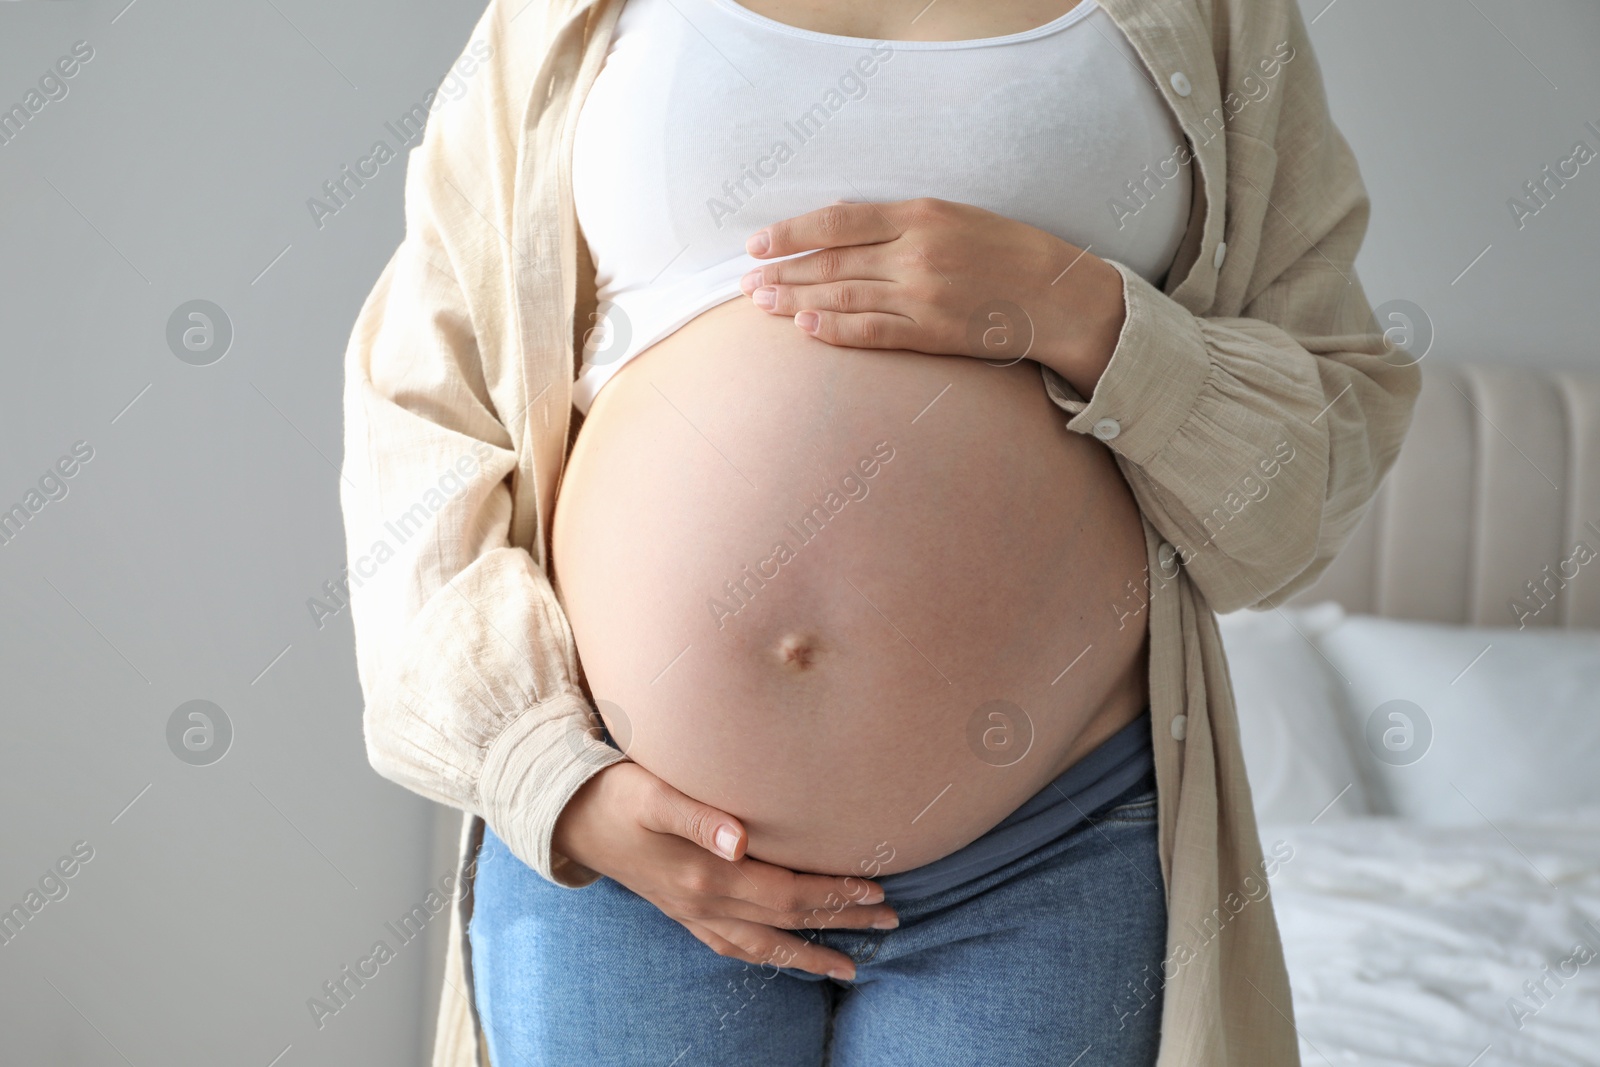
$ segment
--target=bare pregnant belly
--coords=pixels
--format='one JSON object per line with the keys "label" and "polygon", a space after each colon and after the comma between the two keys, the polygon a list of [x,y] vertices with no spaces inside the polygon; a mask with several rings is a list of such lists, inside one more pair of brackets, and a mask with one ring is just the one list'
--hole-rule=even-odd
{"label": "bare pregnant belly", "polygon": [[1031,360],[1002,368],[967,358],[831,347],[738,299],[711,310],[623,367],[592,404],[563,475],[553,523],[553,568],[590,688],[613,735],[635,761],[678,789],[745,821],[751,856],[799,870],[877,875],[919,866],[970,843],[1144,708],[1145,613],[1126,617],[1127,581],[1141,582],[1146,553],[1137,507],[1107,448],[1066,429]]}

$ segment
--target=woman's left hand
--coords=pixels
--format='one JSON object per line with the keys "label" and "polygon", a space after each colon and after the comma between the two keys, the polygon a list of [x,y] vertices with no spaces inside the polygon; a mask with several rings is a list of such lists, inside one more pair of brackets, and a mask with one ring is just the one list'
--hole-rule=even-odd
{"label": "woman's left hand", "polygon": [[755,258],[796,257],[755,268],[742,279],[742,290],[769,313],[793,317],[797,327],[828,344],[858,348],[893,349],[994,360],[1033,359],[1057,370],[1087,399],[1114,351],[1125,313],[1120,273],[1105,260],[1035,227],[973,206],[930,197],[881,204],[841,202],[767,226],[750,238],[746,248]]}

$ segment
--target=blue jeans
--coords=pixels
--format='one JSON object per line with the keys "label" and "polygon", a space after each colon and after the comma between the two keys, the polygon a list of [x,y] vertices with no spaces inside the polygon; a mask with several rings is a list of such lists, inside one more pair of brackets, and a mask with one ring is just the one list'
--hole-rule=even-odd
{"label": "blue jeans", "polygon": [[900,927],[888,932],[827,929],[800,932],[854,959],[857,979],[847,984],[793,969],[756,966],[716,954],[650,903],[607,877],[578,890],[554,886],[513,857],[490,830],[480,851],[469,932],[476,1001],[494,1067],[1030,1067],[1151,1067],[1159,1045],[1160,991],[1146,980],[1160,974],[1166,939],[1166,909],[1158,853],[1157,808],[1153,777],[1146,777],[1060,838],[982,877],[921,900],[895,901]]}

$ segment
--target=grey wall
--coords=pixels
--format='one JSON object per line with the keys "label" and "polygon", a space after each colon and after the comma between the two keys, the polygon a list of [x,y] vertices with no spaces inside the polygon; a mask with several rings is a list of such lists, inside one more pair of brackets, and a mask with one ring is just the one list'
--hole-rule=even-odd
{"label": "grey wall", "polygon": [[[479,0],[206,3],[180,0],[0,4],[0,100],[9,106],[80,39],[95,55],[11,142],[0,146],[0,507],[10,507],[81,439],[94,455],[0,553],[0,809],[0,907],[10,908],[80,839],[94,856],[0,953],[0,1062],[48,1065],[267,1064],[289,1047],[279,1064],[415,1063],[433,1019],[425,939],[402,946],[383,924],[400,918],[449,868],[432,853],[431,806],[366,767],[349,624],[343,612],[318,630],[305,604],[344,564],[338,498],[340,356],[359,305],[402,235],[402,157],[318,229],[305,205],[325,180],[393,134],[384,127],[440,83],[482,11]],[[219,304],[233,325],[232,349],[208,367],[180,362],[166,342],[168,316],[194,298]],[[184,764],[168,749],[167,720],[181,703],[214,701],[233,724],[231,750],[209,767]],[[319,1029],[306,1001],[383,938],[396,958]]]}
{"label": "grey wall", "polygon": [[1356,268],[1374,306],[1406,300],[1422,308],[1434,327],[1431,359],[1572,368],[1600,363],[1595,324],[1600,281],[1600,157],[1578,168],[1578,174],[1520,227],[1506,203],[1517,196],[1536,207],[1522,187],[1570,156],[1578,140],[1600,154],[1600,5],[1590,0],[1557,0],[1520,4],[1504,0],[1422,0],[1401,4],[1362,0],[1301,0],[1323,68],[1334,115],[1356,152],[1373,201],[1372,221]]}
{"label": "grey wall", "polygon": [[[344,966],[360,960],[450,867],[434,846],[433,807],[375,776],[365,762],[347,616],[316,626],[305,604],[343,565],[338,487],[340,355],[359,304],[401,236],[402,160],[396,160],[320,229],[305,205],[329,177],[395,134],[384,127],[436,86],[469,37],[481,0],[201,3],[191,0],[0,3],[0,104],[10,106],[81,39],[93,57],[0,153],[0,508],[18,502],[80,440],[94,453],[0,554],[0,909],[19,902],[81,840],[94,855],[0,952],[0,1035],[6,1063],[102,1065],[417,1063],[433,1011],[427,944],[413,941],[320,1030],[305,1003]],[[1588,165],[1519,231],[1505,202],[1581,139],[1600,151],[1600,29],[1600,7],[1586,0],[1383,3],[1378,0],[1307,0],[1335,114],[1362,161],[1375,208],[1359,271],[1375,305],[1404,299],[1424,309],[1435,337],[1430,359],[1592,366],[1600,233],[1600,159]],[[235,333],[225,357],[202,367],[178,359],[165,336],[175,309],[200,298],[222,307]],[[166,736],[175,708],[197,698],[220,706],[235,733],[224,759],[200,767],[180,760]]]}

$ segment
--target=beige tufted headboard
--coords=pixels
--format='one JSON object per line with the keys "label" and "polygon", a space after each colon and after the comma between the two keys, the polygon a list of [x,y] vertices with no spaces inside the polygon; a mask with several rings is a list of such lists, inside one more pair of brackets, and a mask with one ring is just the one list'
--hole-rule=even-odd
{"label": "beige tufted headboard", "polygon": [[1493,626],[1600,628],[1600,373],[1575,374],[1425,363],[1422,389],[1409,435],[1398,459],[1349,545],[1315,584],[1288,601],[1296,605],[1332,598],[1351,611],[1405,619]]}

